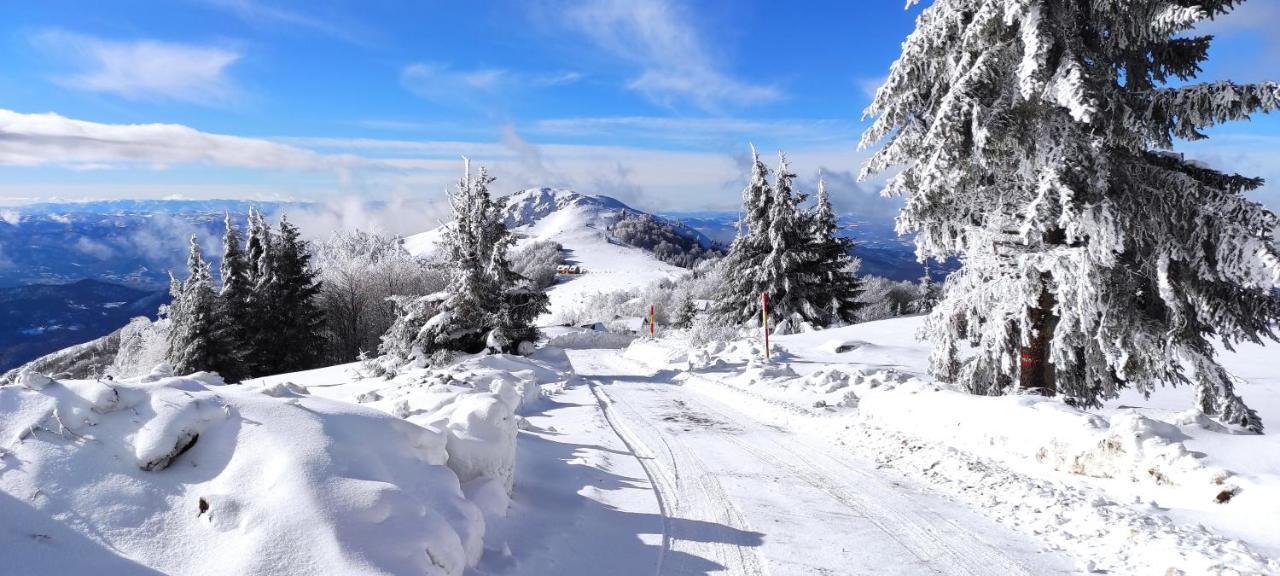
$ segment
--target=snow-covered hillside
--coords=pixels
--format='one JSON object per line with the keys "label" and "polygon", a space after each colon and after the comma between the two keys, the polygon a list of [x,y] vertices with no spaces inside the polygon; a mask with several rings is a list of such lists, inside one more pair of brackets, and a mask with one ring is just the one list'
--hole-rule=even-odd
{"label": "snow-covered hillside", "polygon": [[[549,291],[551,302],[550,318],[555,318],[558,311],[573,307],[589,294],[638,287],[666,278],[676,278],[686,273],[685,269],[659,261],[646,250],[622,244],[611,238],[608,230],[625,217],[645,214],[615,199],[604,196],[594,196],[563,189],[537,188],[523,191],[502,199],[506,225],[525,243],[536,240],[555,241],[565,247],[567,263],[580,265],[584,272],[580,275],[564,276]],[[405,247],[414,255],[428,255],[434,252],[441,236],[441,227],[406,238]],[[700,233],[678,222],[668,221],[679,233],[707,247],[712,242]]]}

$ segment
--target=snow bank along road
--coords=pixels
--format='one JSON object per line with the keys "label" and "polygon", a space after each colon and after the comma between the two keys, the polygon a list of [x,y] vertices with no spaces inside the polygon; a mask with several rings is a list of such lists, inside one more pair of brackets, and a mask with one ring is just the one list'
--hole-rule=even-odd
{"label": "snow bank along road", "polygon": [[[838,454],[820,438],[809,438],[759,422],[733,408],[671,382],[672,371],[654,372],[612,350],[567,351],[576,374],[585,378],[612,428],[641,464],[656,496],[662,517],[662,542],[653,572],[659,574],[851,574],[1038,575],[1073,573],[1073,562],[1043,551],[1033,541],[920,487],[878,472],[873,464],[850,454]],[[610,573],[648,573],[632,566]]]}

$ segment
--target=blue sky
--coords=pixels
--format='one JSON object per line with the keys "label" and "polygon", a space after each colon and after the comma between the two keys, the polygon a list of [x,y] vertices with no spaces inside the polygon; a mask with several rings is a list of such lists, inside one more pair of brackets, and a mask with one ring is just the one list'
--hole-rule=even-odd
{"label": "blue sky", "polygon": [[[894,204],[876,198],[874,183],[858,185],[851,179],[864,155],[856,150],[861,111],[911,28],[917,8],[904,11],[901,0],[853,2],[685,2],[671,0],[440,2],[219,0],[174,2],[0,2],[0,129],[10,146],[0,148],[0,205],[38,200],[126,197],[283,198],[337,202],[433,198],[458,174],[460,153],[492,166],[501,192],[536,185],[556,185],[612,195],[651,210],[726,209],[736,204],[749,140],[764,150],[786,149],[804,177],[824,169],[843,208],[888,217]],[[1280,80],[1280,0],[1252,0],[1229,18],[1206,26],[1220,37],[1204,79]],[[1280,180],[1280,118],[1216,129],[1214,142],[1186,148],[1217,165]],[[1280,194],[1269,189],[1259,197],[1280,208]]]}

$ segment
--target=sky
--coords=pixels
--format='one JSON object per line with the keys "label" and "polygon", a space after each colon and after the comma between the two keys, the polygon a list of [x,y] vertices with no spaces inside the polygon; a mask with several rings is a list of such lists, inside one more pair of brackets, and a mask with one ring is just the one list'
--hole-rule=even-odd
{"label": "sky", "polygon": [[[43,0],[0,5],[0,206],[39,201],[120,198],[225,198],[314,201],[349,207],[371,200],[402,206],[442,197],[444,188],[459,177],[464,154],[497,175],[496,192],[551,185],[613,196],[650,211],[732,210],[739,200],[751,143],[767,155],[785,149],[804,185],[823,171],[839,209],[889,219],[897,205],[878,196],[876,182],[858,183],[854,177],[865,154],[857,150],[863,110],[894,59],[920,7],[904,9],[902,0],[757,2],[660,0],[360,1],[176,0],[172,2]],[[1280,80],[1280,0],[1251,0],[1231,15],[1204,27],[1218,38],[1202,79]],[[1210,139],[1183,150],[1214,165],[1280,181],[1280,117],[1218,127]],[[1269,185],[1257,198],[1280,210],[1280,186]]]}

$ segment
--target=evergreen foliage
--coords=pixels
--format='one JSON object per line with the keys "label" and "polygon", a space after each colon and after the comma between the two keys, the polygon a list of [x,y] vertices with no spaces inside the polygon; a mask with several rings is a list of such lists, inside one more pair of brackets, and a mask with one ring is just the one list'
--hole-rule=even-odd
{"label": "evergreen foliage", "polygon": [[743,194],[743,214],[738,235],[721,264],[724,268],[725,289],[715,303],[713,314],[722,321],[737,325],[760,318],[761,293],[769,293],[770,320],[775,323],[775,329],[783,333],[853,321],[860,303],[857,299],[860,292],[849,252],[853,242],[837,235],[838,227],[824,184],[820,184],[820,198],[812,211],[800,209],[807,196],[794,192],[793,185],[795,175],[791,173],[784,155],[780,154],[780,162],[773,184],[768,183],[768,170],[753,148],[753,168],[750,182]]}
{"label": "evergreen foliage", "polygon": [[224,256],[220,266],[221,290],[215,290],[210,265],[203,259],[197,239],[192,236],[188,262],[188,277],[184,282],[172,281],[173,303],[168,307],[167,359],[177,372],[214,371],[231,383],[251,375],[260,376],[318,367],[321,357],[323,315],[317,300],[320,287],[310,263],[309,249],[296,228],[282,216],[278,233],[272,233],[261,214],[251,210],[249,218],[250,233],[245,248],[241,250],[239,233],[228,217],[223,239]]}
{"label": "evergreen foliage", "polygon": [[478,176],[472,177],[468,161],[458,185],[448,196],[454,219],[442,238],[448,273],[448,284],[444,291],[426,296],[396,298],[397,318],[383,338],[382,352],[404,359],[427,358],[440,350],[517,352],[520,343],[535,340],[537,333],[532,321],[548,309],[549,299],[543,291],[513,271],[507,255],[515,240],[507,230],[498,204],[492,200],[487,187],[495,180],[482,167]]}
{"label": "evergreen foliage", "polygon": [[183,282],[171,279],[171,291],[173,298],[168,310],[171,325],[168,334],[168,346],[167,359],[178,373],[189,373],[199,371],[213,371],[227,374],[228,379],[239,376],[241,360],[234,337],[228,330],[228,324],[219,320],[217,304],[217,294],[214,289],[210,267],[203,258],[196,237],[191,236],[188,263],[188,276]]}
{"label": "evergreen foliage", "polygon": [[[1211,338],[1230,345],[1276,338],[1272,327],[1280,317],[1280,256],[1273,239],[1277,218],[1242,194],[1261,185],[1261,180],[1212,170],[1170,152],[1175,139],[1202,140],[1206,128],[1280,107],[1277,84],[1190,83],[1208,54],[1209,38],[1185,36],[1200,21],[1225,14],[1237,1],[938,0],[924,10],[867,113],[876,119],[863,136],[862,145],[885,143],[864,166],[863,177],[897,166],[903,169],[887,181],[887,194],[908,197],[897,223],[901,233],[915,233],[920,258],[961,257],[963,268],[950,276],[925,330],[934,345],[932,371],[985,395],[1029,389],[1058,394],[1081,406],[1097,406],[1128,386],[1148,394],[1160,385],[1194,383],[1200,410],[1226,422],[1260,431],[1263,423],[1235,392],[1232,380],[1217,364]],[[972,343],[974,354],[960,362],[956,354],[961,341]]]}
{"label": "evergreen foliage", "polygon": [[814,276],[817,282],[814,288],[819,297],[814,299],[817,323],[824,326],[854,322],[861,307],[860,297],[863,291],[861,283],[854,272],[857,267],[851,254],[855,243],[850,239],[839,235],[839,225],[824,182],[820,175],[816,203],[811,219],[811,234],[816,258]]}

